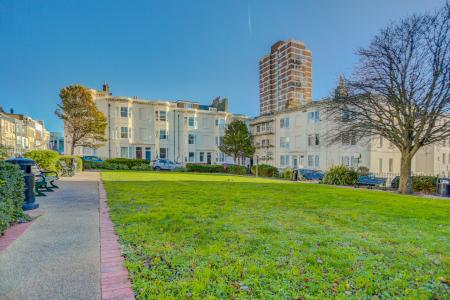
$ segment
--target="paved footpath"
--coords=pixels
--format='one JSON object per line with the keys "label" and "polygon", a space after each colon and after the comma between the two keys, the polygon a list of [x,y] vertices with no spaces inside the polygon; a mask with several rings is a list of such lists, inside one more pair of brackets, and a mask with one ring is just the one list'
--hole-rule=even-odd
{"label": "paved footpath", "polygon": [[100,265],[99,230],[99,216],[98,173],[85,172],[74,177],[59,179],[58,184],[61,188],[52,193],[47,193],[47,197],[36,197],[44,213],[33,222],[26,231],[5,250],[0,253],[0,299],[100,299]]}

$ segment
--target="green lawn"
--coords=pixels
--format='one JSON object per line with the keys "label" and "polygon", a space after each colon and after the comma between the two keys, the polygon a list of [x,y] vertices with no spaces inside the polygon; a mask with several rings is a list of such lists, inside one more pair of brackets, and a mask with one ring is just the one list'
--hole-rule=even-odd
{"label": "green lawn", "polygon": [[346,298],[369,299],[373,296],[389,299],[396,297],[416,299],[441,298],[450,298],[449,286],[444,281],[450,279],[450,201],[426,199],[364,189],[356,190],[313,184],[292,183],[284,181],[234,176],[184,173],[119,171],[102,173],[113,220],[120,238],[134,289],[140,299],[273,299]]}

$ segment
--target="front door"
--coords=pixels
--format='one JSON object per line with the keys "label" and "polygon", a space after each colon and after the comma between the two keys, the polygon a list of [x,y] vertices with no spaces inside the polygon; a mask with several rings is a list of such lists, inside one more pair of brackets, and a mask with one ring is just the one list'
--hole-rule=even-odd
{"label": "front door", "polygon": [[296,156],[294,156],[293,159],[293,167],[295,170],[298,166],[298,160]]}
{"label": "front door", "polygon": [[207,152],[207,164],[209,164],[210,166],[211,162],[211,152]]}
{"label": "front door", "polygon": [[142,159],[142,147],[136,147],[136,159]]}
{"label": "front door", "polygon": [[151,149],[150,147],[146,147],[145,150],[145,159],[150,161],[151,159]]}

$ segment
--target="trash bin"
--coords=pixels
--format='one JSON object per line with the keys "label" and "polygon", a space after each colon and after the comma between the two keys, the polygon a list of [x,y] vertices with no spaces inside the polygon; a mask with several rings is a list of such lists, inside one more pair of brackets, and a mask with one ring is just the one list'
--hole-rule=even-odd
{"label": "trash bin", "polygon": [[40,204],[37,204],[35,200],[34,189],[34,175],[32,172],[32,166],[36,165],[35,161],[30,159],[24,158],[14,158],[5,161],[9,163],[18,165],[24,174],[25,192],[24,191],[25,197],[25,201],[21,208],[25,211],[28,210],[32,210],[38,208]]}
{"label": "trash bin", "polygon": [[443,196],[450,197],[450,178],[438,178],[437,181],[437,187],[436,192],[439,196]]}

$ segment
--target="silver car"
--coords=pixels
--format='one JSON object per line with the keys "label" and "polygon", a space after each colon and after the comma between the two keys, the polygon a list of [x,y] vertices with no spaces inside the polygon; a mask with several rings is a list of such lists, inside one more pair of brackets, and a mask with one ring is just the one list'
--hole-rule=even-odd
{"label": "silver car", "polygon": [[167,159],[157,159],[152,162],[152,168],[155,170],[173,170],[177,168],[181,167],[181,165],[177,163]]}

